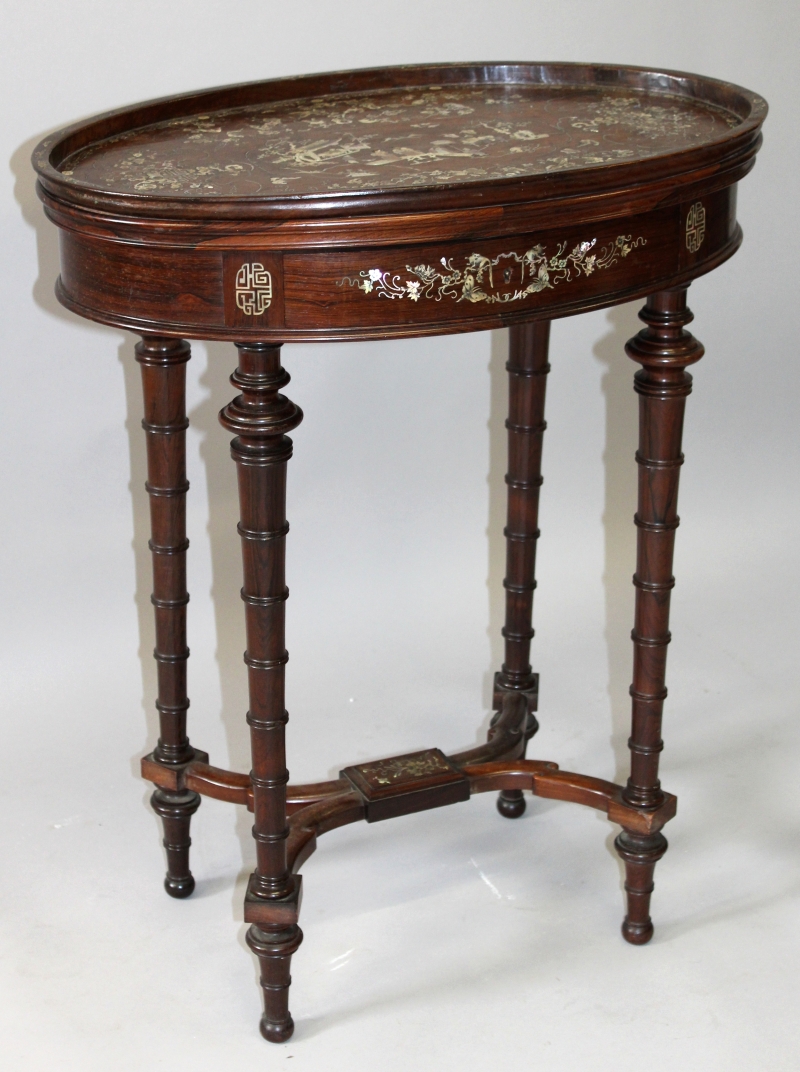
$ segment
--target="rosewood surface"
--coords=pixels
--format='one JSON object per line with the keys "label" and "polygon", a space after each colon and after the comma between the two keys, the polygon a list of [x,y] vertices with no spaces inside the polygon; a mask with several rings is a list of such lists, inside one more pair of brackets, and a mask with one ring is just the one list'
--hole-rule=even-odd
{"label": "rosewood surface", "polygon": [[[688,331],[687,285],[735,253],[743,237],[736,218],[736,183],[749,172],[760,144],[766,102],[746,89],[689,74],[591,65],[516,63],[387,68],[253,83],[153,101],[96,117],[47,137],[33,154],[42,202],[63,239],[59,299],[82,316],[139,332],[151,514],[160,738],[141,766],[164,824],[168,893],[183,898],[195,887],[189,866],[190,822],[204,794],[253,811],[256,864],[245,899],[248,945],[259,960],[264,1007],[260,1030],[269,1041],[284,1042],[294,1031],[288,1003],[291,958],[300,945],[301,868],[322,834],[339,826],[464,802],[477,792],[498,792],[498,810],[509,819],[523,814],[526,793],[597,808],[622,828],[615,844],[626,869],[624,937],[635,945],[650,940],[654,866],[668,848],[661,829],[676,812],[676,799],[659,785],[659,764],[684,408],[702,346]],[[337,779],[306,785],[290,785],[285,756],[286,479],[300,408],[281,393],[290,380],[280,358],[284,343],[429,335],[510,327],[504,660],[494,677],[494,713],[486,743],[451,757],[435,748],[346,767]],[[644,296],[643,329],[625,349],[641,367],[634,378],[640,414],[630,779],[624,787],[525,756],[537,728],[538,678],[530,659],[549,332],[551,319]],[[252,755],[251,773],[214,768],[187,737],[185,377],[190,351],[184,337],[233,341],[240,357],[231,381],[238,394],[220,413],[238,472]]]}

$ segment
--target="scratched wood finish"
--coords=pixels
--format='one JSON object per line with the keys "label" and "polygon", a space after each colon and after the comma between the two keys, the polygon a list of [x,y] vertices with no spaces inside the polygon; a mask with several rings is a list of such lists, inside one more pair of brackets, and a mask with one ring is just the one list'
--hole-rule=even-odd
{"label": "scratched wood finish", "polygon": [[[627,911],[622,934],[634,945],[649,941],[654,866],[667,849],[662,829],[675,813],[677,800],[659,786],[658,771],[683,408],[691,383],[686,369],[703,351],[687,331],[686,285],[733,255],[743,238],[736,216],[736,185],[753,166],[767,109],[763,99],[741,87],[682,73],[593,65],[518,63],[399,67],[258,82],[147,102],[84,121],[47,137],[34,153],[39,195],[61,238],[60,302],[80,315],[139,334],[148,445],[161,736],[141,771],[156,787],[152,805],[163,818],[170,894],[190,894],[189,821],[203,794],[252,810],[257,863],[244,900],[248,945],[259,961],[264,1005],[261,1032],[271,1042],[285,1042],[294,1030],[288,1002],[291,958],[300,944],[301,868],[322,834],[343,825],[461,801],[478,792],[498,792],[500,813],[513,818],[524,810],[523,792],[596,808],[623,829],[615,843],[626,868]],[[510,327],[505,658],[495,678],[494,714],[486,742],[448,757],[434,749],[345,768],[339,779],[289,786],[284,738],[286,470],[301,410],[279,392],[288,381],[279,359],[283,343],[414,337]],[[640,407],[638,537],[630,779],[624,787],[524,756],[535,727],[539,685],[530,658],[548,335],[552,319],[643,297],[645,330],[629,343]],[[251,774],[219,769],[186,736],[186,600],[184,338],[223,339],[238,344],[237,396],[222,412],[239,478],[252,757]]]}

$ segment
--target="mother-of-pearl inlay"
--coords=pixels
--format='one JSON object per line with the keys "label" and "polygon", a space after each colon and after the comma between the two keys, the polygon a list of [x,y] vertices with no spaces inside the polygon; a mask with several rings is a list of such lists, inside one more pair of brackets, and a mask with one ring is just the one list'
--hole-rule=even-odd
{"label": "mother-of-pearl inlay", "polygon": [[439,86],[371,91],[268,103],[179,118],[135,129],[78,151],[62,163],[61,172],[68,180],[122,193],[192,197],[223,195],[276,196],[338,193],[504,179],[637,160],[702,144],[731,130],[741,119],[724,109],[684,97],[625,90],[504,84]]}

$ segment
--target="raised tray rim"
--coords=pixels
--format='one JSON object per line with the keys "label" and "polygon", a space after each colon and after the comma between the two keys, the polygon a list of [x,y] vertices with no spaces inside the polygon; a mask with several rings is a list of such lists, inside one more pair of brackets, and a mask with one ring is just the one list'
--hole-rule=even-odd
{"label": "raised tray rim", "polygon": [[[31,158],[43,191],[60,201],[87,210],[161,219],[278,218],[359,215],[516,203],[624,187],[710,164],[753,155],[760,144],[760,129],[769,108],[763,97],[738,85],[686,72],[638,66],[557,62],[509,61],[505,62],[404,65],[366,68],[251,81],[156,98],[91,116],[47,135],[37,146]],[[105,190],[61,175],[58,167],[70,154],[111,137],[170,119],[213,111],[216,100],[218,110],[275,101],[435,84],[528,84],[578,88],[590,85],[696,99],[741,116],[740,125],[699,145],[630,162],[619,162],[522,177],[331,194],[219,195],[192,197],[149,192],[140,194]]]}

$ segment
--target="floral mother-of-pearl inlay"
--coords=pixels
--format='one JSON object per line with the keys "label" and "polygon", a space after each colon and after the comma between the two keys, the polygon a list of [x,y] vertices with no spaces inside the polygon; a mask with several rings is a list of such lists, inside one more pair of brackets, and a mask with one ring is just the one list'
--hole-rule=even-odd
{"label": "floral mother-of-pearl inlay", "polygon": [[404,279],[402,274],[375,268],[360,271],[358,278],[346,276],[336,282],[340,286],[354,286],[365,293],[394,300],[405,299],[416,302],[423,298],[440,301],[446,298],[467,302],[505,303],[519,301],[539,292],[610,267],[637,247],[646,245],[646,238],[621,235],[612,243],[596,251],[596,239],[580,242],[567,254],[567,241],[559,244],[555,252],[548,257],[545,246],[538,244],[522,254],[509,250],[491,259],[477,252],[466,257],[463,269],[455,267],[450,259],[441,257],[439,269],[428,265],[406,266],[406,272],[416,278]]}
{"label": "floral mother-of-pearl inlay", "polygon": [[401,780],[421,778],[438,773],[452,773],[454,769],[433,752],[429,752],[415,756],[401,757],[385,760],[369,765],[362,765],[357,768],[370,780],[381,786],[391,785]]}
{"label": "floral mother-of-pearl inlay", "polygon": [[722,108],[676,96],[593,88],[510,85],[437,86],[384,90],[277,101],[163,121],[116,135],[78,151],[63,162],[61,172],[67,180],[119,192],[197,197],[220,195],[276,196],[426,186],[501,179],[636,160],[692,146],[724,133],[741,120]]}

